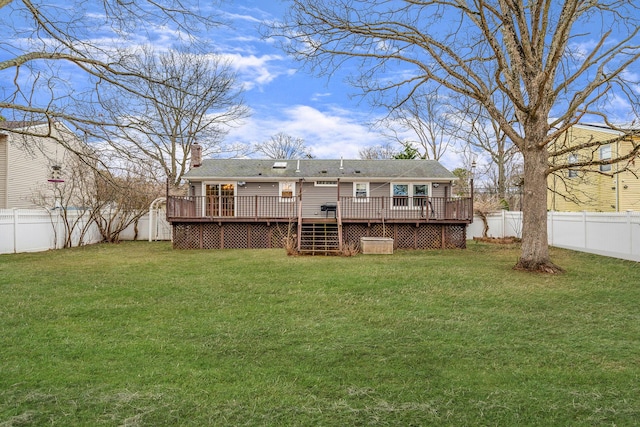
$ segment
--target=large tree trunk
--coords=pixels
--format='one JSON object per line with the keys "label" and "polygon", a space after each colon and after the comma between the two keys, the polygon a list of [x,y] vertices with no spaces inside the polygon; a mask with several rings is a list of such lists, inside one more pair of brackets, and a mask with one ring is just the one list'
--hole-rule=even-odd
{"label": "large tree trunk", "polygon": [[523,153],[524,163],[524,184],[522,245],[521,256],[514,268],[518,269],[551,273],[556,273],[564,271],[550,261],[548,244],[547,221],[547,195],[546,172],[548,165],[548,153],[546,146],[541,148],[536,144],[529,144]]}

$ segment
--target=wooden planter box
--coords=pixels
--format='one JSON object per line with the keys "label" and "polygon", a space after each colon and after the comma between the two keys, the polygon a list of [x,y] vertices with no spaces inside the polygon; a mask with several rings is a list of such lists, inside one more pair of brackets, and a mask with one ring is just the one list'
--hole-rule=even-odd
{"label": "wooden planter box", "polygon": [[360,244],[361,250],[363,254],[393,254],[394,241],[392,238],[374,237],[361,237]]}

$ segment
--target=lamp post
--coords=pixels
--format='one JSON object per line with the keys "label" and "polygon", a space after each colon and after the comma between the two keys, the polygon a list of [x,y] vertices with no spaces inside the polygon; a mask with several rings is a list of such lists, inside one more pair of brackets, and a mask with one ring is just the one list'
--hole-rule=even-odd
{"label": "lamp post", "polygon": [[473,219],[474,211],[474,181],[476,166],[476,162],[477,161],[473,160],[471,165],[470,176],[470,190],[471,206],[471,210],[470,214],[472,220]]}
{"label": "lamp post", "polygon": [[[62,167],[58,165],[54,165],[50,167],[52,169],[50,177],[47,181],[53,183],[54,191],[54,209],[62,206],[62,196],[58,194],[58,184],[64,182],[64,180],[61,175]],[[58,195],[61,203],[58,204]]]}

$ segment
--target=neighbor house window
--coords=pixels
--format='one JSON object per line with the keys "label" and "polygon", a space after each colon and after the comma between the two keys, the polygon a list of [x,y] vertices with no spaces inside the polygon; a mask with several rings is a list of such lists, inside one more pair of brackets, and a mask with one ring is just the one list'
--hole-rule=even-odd
{"label": "neighbor house window", "polygon": [[282,201],[293,201],[295,193],[295,181],[287,181],[285,182],[279,182],[279,193]]}
{"label": "neighbor house window", "polygon": [[[600,160],[610,160],[611,158],[611,145],[609,144],[610,145],[605,145],[601,147],[600,146],[599,152],[600,156]],[[611,171],[612,167],[611,164],[607,164],[603,165],[600,165],[600,171],[606,172],[607,171]]]}
{"label": "neighbor house window", "polygon": [[[577,163],[578,159],[577,155],[575,154],[570,154],[568,157],[567,161],[569,165],[571,165]],[[568,177],[570,178],[574,178],[578,176],[578,171],[575,169],[569,169],[568,172]]]}
{"label": "neighbor house window", "polygon": [[369,193],[369,184],[368,182],[362,183],[364,182],[355,182],[353,188],[353,195],[357,202],[358,201],[368,201]]}

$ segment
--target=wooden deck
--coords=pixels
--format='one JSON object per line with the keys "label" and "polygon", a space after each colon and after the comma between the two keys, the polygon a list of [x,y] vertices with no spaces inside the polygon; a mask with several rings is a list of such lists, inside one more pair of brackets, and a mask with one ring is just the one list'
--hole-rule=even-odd
{"label": "wooden deck", "polygon": [[218,197],[196,196],[177,197],[173,196],[168,198],[167,207],[167,220],[173,223],[192,223],[215,222],[219,223],[248,222],[257,222],[268,223],[277,222],[320,221],[330,219],[343,223],[434,223],[467,224],[472,222],[472,205],[471,198],[417,197],[370,197],[366,199],[351,197],[342,197],[336,201],[336,212],[322,212],[331,216],[335,215],[335,219],[323,216],[306,216],[302,214],[305,201],[298,198],[283,199],[278,196],[238,196]]}

